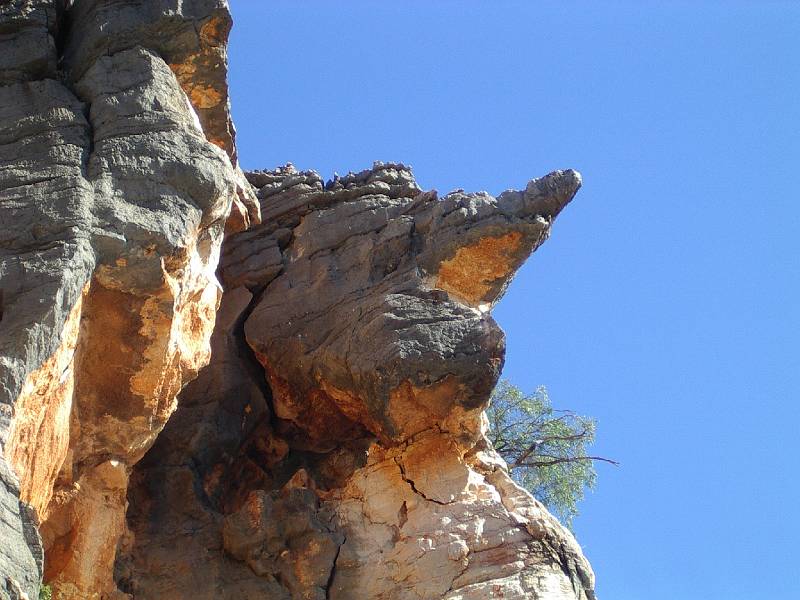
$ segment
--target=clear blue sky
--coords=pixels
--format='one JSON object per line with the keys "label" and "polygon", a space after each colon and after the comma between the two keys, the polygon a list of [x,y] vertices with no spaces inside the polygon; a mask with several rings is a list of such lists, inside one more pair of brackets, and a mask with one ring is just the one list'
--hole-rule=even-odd
{"label": "clear blue sky", "polygon": [[232,0],[235,23],[231,46],[231,92],[242,166],[267,169],[288,161],[330,175],[365,168],[376,159],[411,163],[422,186],[445,192],[458,187],[497,193],[560,167],[582,171],[584,187],[556,222],[551,239],[527,263],[494,313],[509,337],[505,377],[528,391],[547,384],[554,403],[598,418],[597,452],[620,460],[621,468],[598,464],[599,482],[575,523],[576,533],[595,569],[602,600],[753,600],[800,597],[796,568],[800,530],[800,406],[800,206],[796,179],[800,163],[800,2],[672,2],[270,1]]}

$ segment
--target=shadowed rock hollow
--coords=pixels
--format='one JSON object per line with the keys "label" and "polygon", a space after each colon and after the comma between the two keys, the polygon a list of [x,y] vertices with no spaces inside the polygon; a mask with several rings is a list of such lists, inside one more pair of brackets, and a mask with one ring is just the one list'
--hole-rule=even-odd
{"label": "shadowed rock hollow", "polygon": [[593,598],[593,573],[572,536],[531,496],[512,482],[501,459],[486,442],[484,408],[502,367],[505,338],[489,314],[518,268],[549,235],[551,223],[581,185],[576,171],[557,171],[501,195],[423,192],[404,165],[376,163],[372,169],[324,182],[316,173],[287,167],[244,174],[238,169],[227,100],[225,44],[232,23],[224,0],[181,2],[11,0],[0,5],[0,540],[0,599],[36,598],[42,574],[58,598],[399,598]]}

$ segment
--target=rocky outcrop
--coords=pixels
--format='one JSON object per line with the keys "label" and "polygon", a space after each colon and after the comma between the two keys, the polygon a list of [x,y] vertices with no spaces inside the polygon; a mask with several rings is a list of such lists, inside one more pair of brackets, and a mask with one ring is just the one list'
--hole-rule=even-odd
{"label": "rocky outcrop", "polygon": [[186,597],[305,598],[593,598],[593,575],[573,537],[537,502],[515,484],[485,438],[483,410],[503,364],[503,334],[488,313],[522,262],[548,235],[551,222],[581,184],[577,172],[556,172],[530,183],[524,191],[499,195],[422,192],[405,166],[376,164],[375,168],[326,183],[315,173],[285,169],[247,174],[258,190],[264,224],[226,238],[219,273],[226,287],[212,344],[211,364],[181,393],[177,412],[144,460],[134,468],[130,495],[128,546],[118,558],[119,577],[134,598]]}
{"label": "rocky outcrop", "polygon": [[[124,519],[127,471],[148,449],[174,409],[176,393],[208,361],[208,344],[221,291],[214,274],[226,219],[237,194],[246,193],[229,155],[207,139],[233,150],[232,130],[211,118],[212,106],[192,106],[191,100],[206,83],[216,82],[224,112],[224,35],[230,22],[224,2],[192,3],[191,12],[168,11],[157,3],[78,2],[67,9],[61,1],[13,0],[0,5],[0,82],[0,206],[4,226],[0,232],[0,401],[2,453],[19,478],[19,495],[40,524],[46,552],[46,575],[62,598],[96,598],[114,592],[113,561]],[[34,596],[38,585],[7,574],[6,594]],[[211,52],[216,60],[197,60],[195,81],[172,70]],[[3,477],[4,494],[12,499],[17,493],[10,477]],[[198,112],[214,124],[205,133]]]}
{"label": "rocky outcrop", "polygon": [[593,574],[571,534],[508,476],[505,466],[486,440],[484,409],[503,364],[504,336],[489,314],[520,265],[548,236],[551,223],[581,185],[577,172],[560,170],[502,195],[423,192],[405,165],[377,163],[372,169],[325,182],[315,172],[286,168],[243,174],[238,168],[227,94],[225,45],[231,22],[225,1],[11,0],[0,4],[0,539],[0,599],[35,598],[43,576],[59,599],[142,598],[593,598]]}

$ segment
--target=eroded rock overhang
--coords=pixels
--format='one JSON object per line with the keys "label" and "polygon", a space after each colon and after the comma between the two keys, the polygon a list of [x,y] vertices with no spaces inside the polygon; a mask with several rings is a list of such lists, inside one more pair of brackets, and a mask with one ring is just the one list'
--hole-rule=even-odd
{"label": "eroded rock overhang", "polygon": [[593,575],[572,535],[509,478],[503,463],[485,441],[482,411],[503,364],[503,334],[489,315],[517,268],[548,235],[552,221],[581,185],[575,171],[556,172],[500,195],[422,192],[404,165],[384,164],[325,183],[316,173],[284,168],[244,175],[238,167],[226,85],[226,41],[232,23],[225,0],[183,2],[88,0],[12,0],[0,4],[0,538],[0,598],[36,598],[42,571],[58,598],[487,598],[593,598]]}
{"label": "eroded rock overhang", "polygon": [[486,440],[483,410],[503,364],[503,334],[489,314],[521,262],[548,236],[553,219],[577,191],[581,178],[573,171],[556,172],[500,196],[456,192],[443,197],[421,190],[404,165],[378,163],[371,169],[325,183],[316,173],[287,168],[247,174],[261,203],[264,223],[226,238],[219,273],[226,289],[213,339],[211,364],[181,393],[178,410],[145,459],[135,467],[129,497],[130,543],[118,557],[121,587],[136,597],[178,597],[199,576],[210,597],[328,598],[593,598],[593,574],[572,535],[509,477],[505,466]]}

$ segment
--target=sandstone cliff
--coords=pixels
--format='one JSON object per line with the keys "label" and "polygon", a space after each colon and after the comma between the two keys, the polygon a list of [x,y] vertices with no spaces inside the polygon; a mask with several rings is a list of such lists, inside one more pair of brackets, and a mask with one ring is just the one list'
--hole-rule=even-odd
{"label": "sandstone cliff", "polygon": [[325,183],[316,173],[286,168],[243,174],[238,167],[226,88],[226,41],[232,23],[225,0],[102,0],[12,0],[0,3],[0,526],[0,599],[36,598],[42,576],[58,598],[593,598],[593,574],[571,534],[511,479],[485,438],[484,409],[502,366],[505,342],[489,312],[523,261],[548,237],[551,223],[581,185],[575,171],[555,172],[501,195],[424,192],[404,165],[384,164]]}

